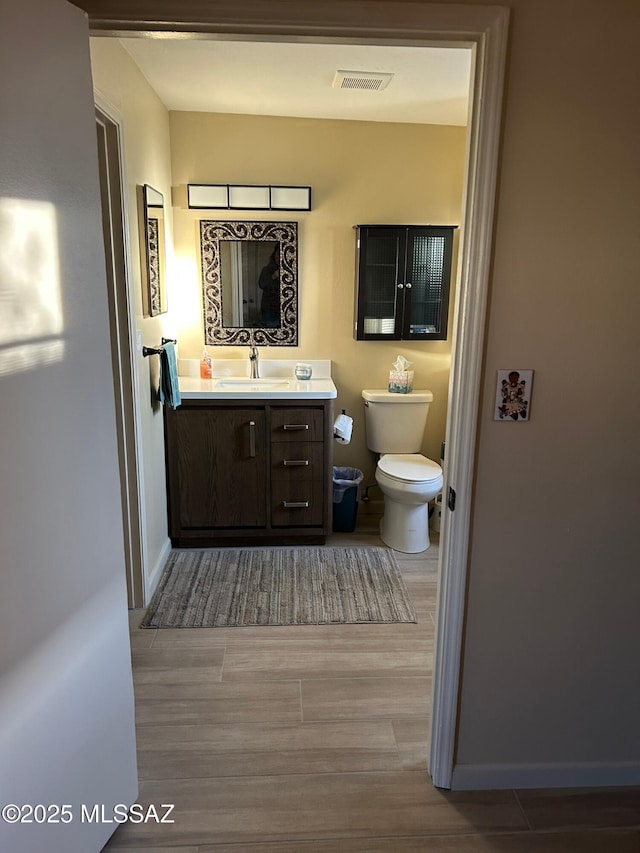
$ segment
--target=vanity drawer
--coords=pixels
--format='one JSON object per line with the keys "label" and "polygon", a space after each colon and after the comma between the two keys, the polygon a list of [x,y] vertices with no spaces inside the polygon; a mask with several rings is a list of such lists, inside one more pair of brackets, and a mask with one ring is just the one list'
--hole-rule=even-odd
{"label": "vanity drawer", "polygon": [[323,475],[323,464],[324,444],[317,442],[273,442],[271,449],[271,467],[272,481],[307,481],[317,478],[321,479]]}
{"label": "vanity drawer", "polygon": [[280,442],[323,441],[324,435],[324,410],[307,407],[303,408],[280,408],[274,407],[271,411],[271,442]]}
{"label": "vanity drawer", "polygon": [[310,481],[290,482],[278,481],[272,482],[272,496],[271,519],[272,527],[311,526],[321,526],[323,522],[324,498],[324,483],[317,479]]}

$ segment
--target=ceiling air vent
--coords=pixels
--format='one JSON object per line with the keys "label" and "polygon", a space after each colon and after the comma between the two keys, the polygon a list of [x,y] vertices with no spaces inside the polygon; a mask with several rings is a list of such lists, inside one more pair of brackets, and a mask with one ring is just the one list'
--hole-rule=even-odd
{"label": "ceiling air vent", "polygon": [[382,91],[387,87],[393,77],[393,73],[379,72],[353,71],[337,70],[332,84],[332,88],[358,90]]}

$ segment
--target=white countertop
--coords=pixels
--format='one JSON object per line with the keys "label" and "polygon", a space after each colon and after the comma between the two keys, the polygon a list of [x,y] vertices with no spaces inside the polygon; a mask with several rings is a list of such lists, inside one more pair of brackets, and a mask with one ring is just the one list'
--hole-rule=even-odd
{"label": "white countertop", "polygon": [[333,399],[337,397],[337,389],[331,379],[314,379],[302,381],[294,378],[281,384],[261,386],[257,383],[253,384],[249,382],[235,387],[229,387],[224,380],[214,378],[210,380],[190,377],[179,377],[179,386],[181,397],[185,399],[241,399],[245,400],[260,399]]}
{"label": "white countertop", "polygon": [[182,399],[238,399],[242,400],[265,399],[299,399],[303,400],[324,399],[336,399],[337,390],[331,378],[331,360],[311,360],[303,362],[312,366],[313,374],[311,380],[297,380],[294,374],[295,364],[303,360],[287,360],[261,359],[259,366],[260,380],[253,382],[249,377],[249,362],[243,359],[212,360],[213,379],[201,379],[199,375],[199,359],[179,360],[179,388]]}

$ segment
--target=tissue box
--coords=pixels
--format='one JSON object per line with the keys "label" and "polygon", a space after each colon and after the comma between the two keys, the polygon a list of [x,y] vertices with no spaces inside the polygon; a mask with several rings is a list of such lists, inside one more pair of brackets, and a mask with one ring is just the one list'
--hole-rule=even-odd
{"label": "tissue box", "polygon": [[413,389],[414,370],[402,371],[395,371],[391,370],[389,376],[388,391],[394,393],[410,393]]}

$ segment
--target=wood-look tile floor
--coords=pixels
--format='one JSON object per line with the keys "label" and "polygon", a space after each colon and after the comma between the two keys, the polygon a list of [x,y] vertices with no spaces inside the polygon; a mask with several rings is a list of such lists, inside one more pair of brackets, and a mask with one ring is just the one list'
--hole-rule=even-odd
{"label": "wood-look tile floor", "polygon": [[[141,805],[174,803],[173,824],[131,824],[120,827],[104,850],[122,853],[428,853],[640,853],[640,789],[550,791],[447,792],[435,789],[426,774],[438,556],[436,542],[424,555],[396,555],[419,618],[417,624],[311,626],[217,629],[139,630],[142,611],[130,613],[136,707]],[[357,531],[352,534],[334,534],[329,545],[382,545],[377,535],[377,516],[361,509]]]}

